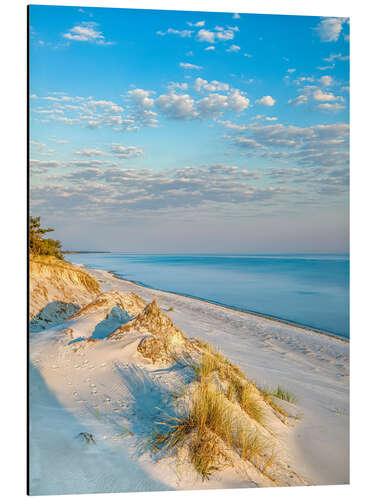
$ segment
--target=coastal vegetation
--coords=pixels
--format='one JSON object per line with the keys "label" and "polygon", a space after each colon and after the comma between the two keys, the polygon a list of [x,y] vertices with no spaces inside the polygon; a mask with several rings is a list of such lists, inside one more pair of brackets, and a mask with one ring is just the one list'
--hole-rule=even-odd
{"label": "coastal vegetation", "polygon": [[227,466],[233,466],[239,459],[252,465],[262,474],[272,480],[272,475],[268,470],[274,463],[276,457],[273,433],[270,429],[270,415],[274,415],[285,424],[288,413],[273,401],[273,397],[291,394],[279,387],[277,391],[269,392],[263,391],[245,376],[239,367],[231,363],[222,353],[215,351],[211,345],[198,340],[194,343],[199,354],[198,360],[191,363],[194,379],[175,396],[180,402],[185,404],[183,413],[176,416],[167,416],[159,422],[150,439],[151,447],[154,451],[177,452],[184,448],[188,450],[190,461],[203,480],[207,480],[215,472]]}
{"label": "coastal vegetation", "polygon": [[46,234],[55,231],[51,228],[42,228],[40,222],[40,217],[35,217],[29,216],[29,251],[31,257],[35,257],[44,255],[48,256],[52,256],[57,258],[63,261],[63,256],[61,251],[62,245],[60,241],[45,237]]}

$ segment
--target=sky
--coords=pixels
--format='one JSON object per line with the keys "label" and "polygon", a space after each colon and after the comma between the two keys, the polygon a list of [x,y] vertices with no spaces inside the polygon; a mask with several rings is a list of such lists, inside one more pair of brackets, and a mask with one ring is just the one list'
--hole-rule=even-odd
{"label": "sky", "polygon": [[29,13],[30,163],[30,213],[41,218],[42,225],[55,228],[54,234],[68,250],[105,250],[131,252],[294,253],[343,253],[349,250],[349,18],[121,9],[33,6]]}

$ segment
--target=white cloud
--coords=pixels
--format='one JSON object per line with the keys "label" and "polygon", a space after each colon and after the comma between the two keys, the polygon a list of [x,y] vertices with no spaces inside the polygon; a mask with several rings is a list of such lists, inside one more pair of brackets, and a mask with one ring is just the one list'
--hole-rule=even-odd
{"label": "white cloud", "polygon": [[243,55],[248,58],[252,58],[252,55],[247,53],[244,53]]}
{"label": "white cloud", "polygon": [[298,106],[302,104],[304,104],[308,102],[308,98],[307,95],[303,94],[302,94],[293,99],[288,100],[288,104],[295,105],[293,106]]}
{"label": "white cloud", "polygon": [[151,93],[151,91],[149,91],[139,88],[136,89],[128,91],[128,95],[132,97],[137,105],[138,105],[144,108],[152,108],[154,101],[153,99],[149,97]]}
{"label": "white cloud", "polygon": [[207,97],[204,98],[197,103],[198,109],[199,109],[200,117],[206,118],[207,117],[216,118],[222,115],[223,112],[227,110],[238,112],[241,112],[247,108],[250,104],[250,100],[244,96],[240,94],[238,90],[234,90],[229,96],[217,94],[211,94]]}
{"label": "white cloud", "polygon": [[241,50],[240,46],[239,46],[232,44],[227,50],[226,48],[226,52],[237,52]]}
{"label": "white cloud", "polygon": [[204,50],[208,51],[212,51],[215,50],[215,46],[209,46],[204,49]]}
{"label": "white cloud", "polygon": [[331,53],[329,57],[325,58],[322,59],[327,62],[332,62],[336,60],[343,60],[341,61],[349,60],[349,56],[344,56],[340,53],[334,54],[336,53]]}
{"label": "white cloud", "polygon": [[326,18],[321,20],[316,29],[320,38],[324,42],[333,42],[337,41],[341,33],[343,28],[343,24],[347,23],[347,18]]}
{"label": "white cloud", "polygon": [[234,13],[232,17],[234,19],[240,19],[240,15],[238,13]]}
{"label": "white cloud", "polygon": [[41,160],[31,159],[29,163],[30,167],[39,167],[47,169],[48,168],[55,168],[63,166],[63,163],[53,160],[47,160],[43,161]]}
{"label": "white cloud", "polygon": [[290,68],[286,70],[288,71],[286,72],[291,73],[293,73],[297,70],[293,68]]}
{"label": "white cloud", "polygon": [[120,106],[111,101],[99,100],[90,100],[88,103],[89,106],[94,107],[99,107],[106,110],[110,112],[118,113],[124,111],[124,109]]}
{"label": "white cloud", "polygon": [[225,108],[228,106],[228,97],[224,95],[216,94],[210,94],[209,96],[202,99],[203,100],[198,101],[197,105],[199,110],[200,116],[204,118],[209,117],[214,118],[220,116]]}
{"label": "white cloud", "polygon": [[63,34],[63,37],[69,40],[76,41],[86,42],[90,42],[101,45],[111,45],[115,42],[110,42],[106,41],[104,36],[102,32],[97,29],[99,23],[91,22],[83,22],[80,24],[76,25]]}
{"label": "white cloud", "polygon": [[327,87],[327,86],[331,86],[333,83],[333,79],[332,77],[328,75],[323,75],[318,81],[320,84]]}
{"label": "white cloud", "polygon": [[314,101],[322,102],[323,101],[333,101],[342,100],[342,97],[340,96],[335,96],[334,94],[330,93],[325,93],[320,89],[318,89],[314,91],[312,95]]}
{"label": "white cloud", "polygon": [[297,85],[299,85],[306,82],[314,82],[314,77],[308,77],[302,76],[294,80],[294,83]]}
{"label": "white cloud", "polygon": [[203,69],[202,67],[194,64],[182,62],[181,63],[180,61],[179,66],[185,69]]}
{"label": "white cloud", "polygon": [[221,82],[215,80],[210,82],[199,77],[195,79],[194,88],[199,93],[202,89],[210,92],[219,91],[228,91],[230,87],[229,84]]}
{"label": "white cloud", "polygon": [[167,31],[164,32],[160,30],[155,33],[161,36],[164,36],[168,34],[174,34],[179,36],[183,38],[187,37],[191,37],[193,31],[189,30],[177,30],[172,28],[168,28]]}
{"label": "white cloud", "polygon": [[233,30],[229,29],[221,31],[220,31],[217,33],[216,34],[217,39],[222,41],[231,40],[234,38],[234,34]]}
{"label": "white cloud", "polygon": [[346,107],[338,103],[320,103],[322,104],[318,104],[317,107],[318,108],[322,110],[326,110],[331,111],[340,110],[345,108]]}
{"label": "white cloud", "polygon": [[203,42],[215,43],[215,33],[211,31],[204,29],[200,29],[197,34],[197,37],[198,41]]}
{"label": "white cloud", "polygon": [[128,96],[133,100],[135,107],[133,112],[130,116],[127,125],[127,129],[131,130],[138,127],[138,124],[143,125],[149,127],[156,127],[158,122],[157,118],[157,114],[152,109],[154,105],[154,99],[150,97],[153,91],[146,90],[139,88],[128,91]]}
{"label": "white cloud", "polygon": [[205,25],[205,21],[199,21],[195,23],[189,22],[187,22],[188,25],[192,27],[203,27]]}
{"label": "white cloud", "polygon": [[[316,86],[312,85],[310,86],[306,86],[302,89],[299,89],[300,95],[293,99],[289,99],[288,103],[296,106],[310,102],[316,102],[320,103],[335,102],[339,101],[344,102],[344,98],[341,96],[336,96],[332,93],[324,91]],[[342,106],[322,106],[318,105],[317,109],[336,110],[344,108]],[[328,80],[323,80],[326,82]]]}
{"label": "white cloud", "polygon": [[76,151],[73,153],[74,155],[91,157],[94,156],[103,156],[108,154],[98,149],[82,149],[84,150],[80,150]]}
{"label": "white cloud", "polygon": [[144,151],[134,146],[124,146],[120,144],[112,144],[111,149],[112,153],[116,156],[121,159],[130,159],[145,155],[144,154]]}
{"label": "white cloud", "polygon": [[171,93],[167,95],[161,95],[157,98],[156,103],[157,106],[160,111],[165,114],[167,118],[179,120],[193,119],[197,117],[198,114],[194,107],[194,101],[188,94],[180,95],[176,95],[175,93]]}
{"label": "white cloud", "polygon": [[321,71],[325,71],[327,70],[334,69],[335,65],[334,62],[332,65],[324,66],[318,66],[317,69]]}
{"label": "white cloud", "polygon": [[267,96],[263,96],[262,98],[255,101],[258,104],[260,104],[271,107],[272,106],[274,106],[275,102],[277,101],[270,96],[268,94]]}
{"label": "white cloud", "polygon": [[173,91],[176,89],[183,90],[187,90],[188,88],[188,83],[184,82],[180,83],[176,82],[170,82],[168,85],[168,89]]}
{"label": "white cloud", "polygon": [[[172,92],[167,95],[162,95],[155,101],[158,108],[167,118],[180,120],[203,119],[211,118],[214,119],[222,115],[224,111],[233,111],[238,113],[249,107],[250,100],[237,90],[233,90],[227,95],[215,93],[211,93],[207,96],[195,102],[188,94],[182,95],[177,95]],[[217,81],[209,82],[198,77],[195,82],[195,90],[201,91],[203,89],[208,90],[216,89],[229,90],[229,85]]]}
{"label": "white cloud", "polygon": [[230,108],[237,112],[240,112],[247,108],[248,108],[249,104],[250,104],[250,100],[244,96],[237,90],[236,89],[233,93],[228,96],[228,104]]}
{"label": "white cloud", "polygon": [[238,31],[235,29],[225,29],[218,26],[214,28],[217,31],[212,31],[204,29],[200,29],[197,34],[198,41],[203,42],[214,43],[217,41],[223,41],[232,40],[234,37],[234,31]]}

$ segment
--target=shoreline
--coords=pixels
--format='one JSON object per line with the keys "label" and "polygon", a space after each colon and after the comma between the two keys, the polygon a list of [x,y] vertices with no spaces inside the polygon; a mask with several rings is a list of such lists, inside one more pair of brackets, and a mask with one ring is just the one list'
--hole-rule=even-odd
{"label": "shoreline", "polygon": [[329,337],[350,344],[350,338],[346,338],[333,333],[296,323],[292,321],[261,313],[245,310],[238,307],[221,304],[212,300],[206,299],[172,291],[159,289],[136,281],[124,278],[117,274],[116,271],[100,269],[96,269],[89,266],[76,263],[73,264],[76,265],[81,266],[87,270],[92,270],[90,269],[107,273],[120,280],[143,288],[187,298],[201,302],[211,304],[226,309],[243,313],[272,321],[297,328]]}

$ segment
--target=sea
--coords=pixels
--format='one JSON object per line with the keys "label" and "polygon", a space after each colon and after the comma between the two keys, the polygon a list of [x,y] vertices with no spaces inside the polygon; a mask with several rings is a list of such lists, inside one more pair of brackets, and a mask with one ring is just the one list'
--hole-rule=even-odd
{"label": "sea", "polygon": [[257,313],[326,332],[344,338],[349,339],[349,256],[345,254],[289,254],[267,255],[213,254],[144,254],[122,253],[78,253],[65,255],[66,260],[95,269],[101,269],[114,272],[118,277],[135,282],[144,286],[165,291],[173,292],[250,312]]}

